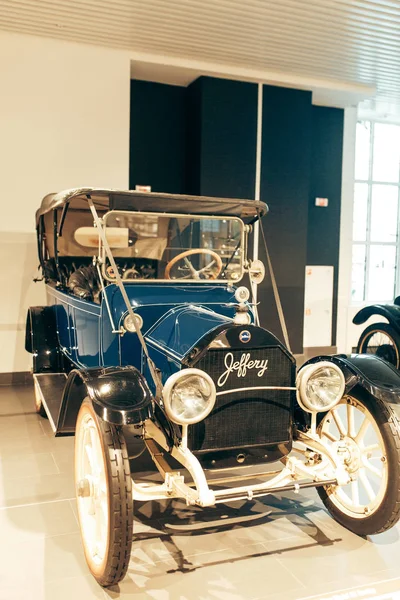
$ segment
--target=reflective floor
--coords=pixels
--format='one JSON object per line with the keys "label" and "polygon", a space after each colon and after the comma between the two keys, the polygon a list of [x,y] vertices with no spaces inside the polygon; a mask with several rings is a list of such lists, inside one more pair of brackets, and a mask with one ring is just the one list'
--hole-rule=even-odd
{"label": "reflective floor", "polygon": [[29,386],[0,388],[0,446],[1,468],[0,503],[0,600],[87,600],[108,598],[170,600],[297,600],[301,599],[346,600],[353,598],[374,599],[400,599],[400,525],[383,535],[365,539],[355,536],[332,520],[320,503],[315,491],[269,498],[251,503],[239,503],[206,510],[187,508],[178,501],[136,504],[133,549],[128,576],[119,586],[106,591],[101,589],[88,573],[82,552],[75,507],[73,479],[73,438],[54,438],[48,422],[35,415],[33,407],[33,389]]}

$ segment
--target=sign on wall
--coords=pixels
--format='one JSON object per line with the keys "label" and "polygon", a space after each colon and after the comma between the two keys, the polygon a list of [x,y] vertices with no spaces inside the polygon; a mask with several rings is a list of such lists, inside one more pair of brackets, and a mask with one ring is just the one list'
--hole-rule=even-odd
{"label": "sign on wall", "polygon": [[334,266],[306,266],[305,285],[305,294],[304,335],[304,347],[332,346],[332,321],[333,299],[333,284]]}

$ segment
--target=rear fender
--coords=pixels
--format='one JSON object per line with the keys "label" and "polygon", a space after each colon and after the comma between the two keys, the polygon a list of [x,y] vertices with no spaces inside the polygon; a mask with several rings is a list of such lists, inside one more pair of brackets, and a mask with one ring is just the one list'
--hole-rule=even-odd
{"label": "rear fender", "polygon": [[154,400],[146,381],[142,374],[134,367],[123,367],[91,368],[71,371],[66,383],[61,404],[59,419],[59,430],[65,433],[74,431],[78,412],[83,401],[87,396],[91,399],[95,411],[102,420],[117,425],[141,424],[147,419],[152,419],[154,415]]}
{"label": "rear fender", "polygon": [[400,373],[395,367],[380,358],[373,355],[360,354],[348,355],[343,355],[323,356],[318,356],[306,362],[301,368],[304,368],[306,365],[318,363],[320,361],[328,361],[337,365],[343,372],[345,379],[345,394],[350,393],[353,388],[357,385],[366,390],[370,395],[396,407],[396,412],[400,415]]}
{"label": "rear fender", "polygon": [[385,305],[374,305],[366,307],[362,309],[354,316],[353,321],[354,324],[359,325],[365,323],[371,316],[376,315],[380,315],[386,318],[393,327],[400,333],[400,306],[393,304],[387,304]]}

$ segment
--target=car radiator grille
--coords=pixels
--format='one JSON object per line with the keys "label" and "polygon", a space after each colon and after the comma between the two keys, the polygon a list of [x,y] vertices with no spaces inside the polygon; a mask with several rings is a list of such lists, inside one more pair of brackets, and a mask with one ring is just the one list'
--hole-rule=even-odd
{"label": "car radiator grille", "polygon": [[[194,366],[210,374],[216,385],[217,397],[214,409],[203,421],[189,428],[188,444],[192,451],[204,451],[242,448],[250,446],[283,443],[291,440],[292,390],[261,389],[251,390],[252,387],[272,386],[289,387],[294,385],[294,367],[289,357],[279,347],[242,350],[211,349]],[[247,361],[268,361],[266,371],[259,377],[260,369],[257,365],[245,370],[232,370],[224,381],[228,365],[245,360],[247,354]]]}

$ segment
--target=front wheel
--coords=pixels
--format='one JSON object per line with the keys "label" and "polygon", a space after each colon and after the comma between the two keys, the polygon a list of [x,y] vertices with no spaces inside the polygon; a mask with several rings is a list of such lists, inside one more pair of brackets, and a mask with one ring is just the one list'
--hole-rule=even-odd
{"label": "front wheel", "polygon": [[400,517],[400,422],[390,406],[378,399],[374,398],[362,391],[357,392],[343,398],[341,402],[324,416],[319,425],[319,432],[323,440],[329,445],[331,450],[343,463],[351,479],[350,483],[344,486],[329,486],[317,489],[325,506],[336,520],[348,529],[359,535],[372,535],[386,531],[396,524]]}
{"label": "front wheel", "polygon": [[124,578],[129,564],[132,542],[133,509],[132,488],[127,448],[122,431],[117,427],[103,421],[97,416],[89,399],[85,399],[78,414],[75,437],[75,475],[78,511],[82,540],[87,563],[92,574],[103,587],[114,585]]}
{"label": "front wheel", "polygon": [[357,353],[368,354],[373,354],[383,359],[392,364],[398,369],[400,368],[400,337],[391,325],[386,323],[378,323],[368,326],[362,333],[358,342],[357,349]]}

